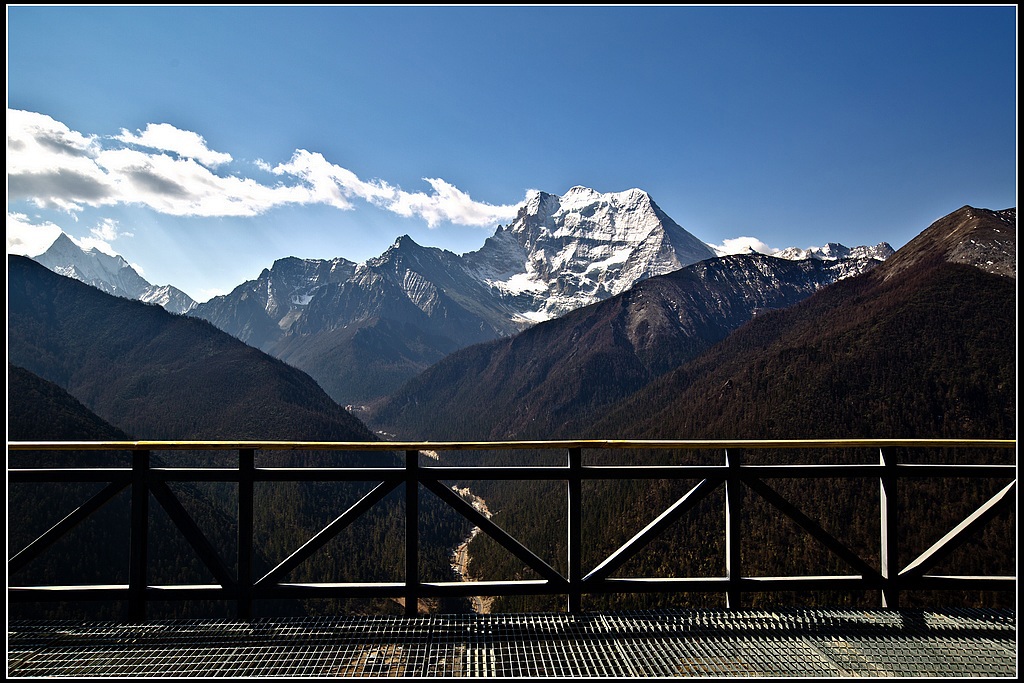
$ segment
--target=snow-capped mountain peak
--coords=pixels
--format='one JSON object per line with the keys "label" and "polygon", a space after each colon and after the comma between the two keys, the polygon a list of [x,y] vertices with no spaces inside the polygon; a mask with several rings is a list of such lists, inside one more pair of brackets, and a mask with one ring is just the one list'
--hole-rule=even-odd
{"label": "snow-capped mountain peak", "polygon": [[555,317],[581,306],[605,299],[628,289],[641,279],[669,272],[716,255],[711,248],[680,227],[657,206],[646,192],[636,188],[616,193],[603,193],[581,186],[574,186],[561,196],[539,192],[533,195],[510,226],[498,229],[481,250],[465,255],[470,270],[505,296],[517,300],[524,308],[523,319],[534,322]]}
{"label": "snow-capped mountain peak", "polygon": [[197,305],[191,297],[170,285],[155,286],[147,282],[121,255],[110,255],[96,249],[82,250],[66,233],[61,233],[51,246],[42,254],[33,258],[52,271],[64,276],[76,279],[113,295],[157,304],[174,313],[185,314]]}
{"label": "snow-capped mountain peak", "polygon": [[109,293],[128,298],[138,298],[149,285],[127,262],[122,256],[105,254],[97,249],[84,250],[72,241],[65,233],[61,233],[49,248],[35,259],[53,271],[66,276],[88,283]]}

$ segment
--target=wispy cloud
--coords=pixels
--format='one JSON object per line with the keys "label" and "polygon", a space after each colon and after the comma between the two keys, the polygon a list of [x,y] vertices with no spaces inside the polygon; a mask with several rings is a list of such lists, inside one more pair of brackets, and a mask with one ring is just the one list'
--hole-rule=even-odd
{"label": "wispy cloud", "polygon": [[265,166],[272,174],[300,179],[309,193],[307,203],[322,203],[345,211],[354,207],[349,199],[357,198],[369,201],[382,201],[394,195],[396,190],[382,181],[366,182],[359,179],[353,172],[329,162],[319,153],[313,153],[301,149],[295,151],[291,159],[286,163],[280,164],[275,167]]}
{"label": "wispy cloud", "polygon": [[137,135],[132,134],[125,129],[113,139],[126,143],[158,150],[172,152],[181,157],[194,159],[205,166],[216,167],[230,162],[232,158],[230,154],[217,152],[209,149],[205,139],[200,135],[196,133],[179,129],[170,124],[163,123],[159,124],[148,124],[145,130]]}
{"label": "wispy cloud", "polygon": [[18,110],[9,110],[7,120],[7,160],[8,200],[30,200],[40,207],[56,208],[71,212],[81,211],[84,205],[101,205],[112,202],[117,190],[114,182],[96,162],[102,151],[98,138],[81,134],[47,116]]}
{"label": "wispy cloud", "polygon": [[352,198],[361,199],[406,217],[418,216],[427,222],[428,227],[435,227],[443,221],[472,226],[492,226],[501,221],[514,219],[520,204],[497,206],[475,201],[469,195],[443,180],[435,178],[423,178],[435,190],[430,194],[420,192],[412,193],[394,187],[382,180],[364,181],[347,169],[329,162],[320,154],[297,149],[291,160],[268,170],[275,174],[300,178],[305,182],[315,200],[342,209],[350,208]]}
{"label": "wispy cloud", "polygon": [[165,123],[150,124],[136,134],[123,129],[119,135],[108,138],[81,133],[44,114],[8,109],[8,201],[27,201],[40,208],[59,209],[74,215],[91,206],[142,205],[160,213],[175,216],[226,217],[256,216],[278,206],[322,204],[346,211],[356,208],[353,200],[362,200],[402,216],[422,218],[431,228],[444,221],[471,226],[491,226],[514,217],[520,204],[496,206],[473,200],[469,195],[441,179],[425,177],[433,192],[407,192],[380,180],[364,181],[352,172],[325,159],[320,153],[297,149],[289,161],[275,165],[260,161],[255,166],[282,178],[281,183],[270,186],[248,177],[218,171],[233,160],[232,155],[210,149],[203,136]]}
{"label": "wispy cloud", "polygon": [[[83,250],[95,249],[110,255],[117,255],[111,243],[122,237],[134,237],[133,233],[121,230],[118,221],[110,218],[104,218],[95,226],[90,229],[90,236],[80,239],[73,239]],[[141,274],[140,269],[135,269]]]}
{"label": "wispy cloud", "polygon": [[383,206],[403,216],[418,215],[425,219],[428,225],[432,227],[443,221],[467,225],[490,225],[515,218],[520,205],[493,206],[474,201],[469,195],[440,178],[423,178],[434,189],[433,194],[399,192],[395,198]]}

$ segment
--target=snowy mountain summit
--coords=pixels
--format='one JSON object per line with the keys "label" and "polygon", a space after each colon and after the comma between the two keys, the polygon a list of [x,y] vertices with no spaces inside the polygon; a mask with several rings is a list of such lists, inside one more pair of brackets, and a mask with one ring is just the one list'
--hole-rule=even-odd
{"label": "snowy mountain summit", "polygon": [[523,322],[536,322],[553,318],[585,305],[611,297],[629,289],[641,280],[670,272],[716,255],[711,248],[678,225],[657,206],[646,192],[637,189],[605,194],[577,185],[561,196],[539,192],[530,198],[510,225],[499,227],[480,250],[465,255],[467,268],[520,310]]}
{"label": "snowy mountain summit", "polygon": [[123,257],[104,253],[96,249],[82,249],[62,232],[48,249],[33,259],[54,272],[80,281],[113,295],[159,305],[172,313],[185,314],[197,305],[186,293],[170,285],[155,286],[146,281]]}
{"label": "snowy mountain summit", "polygon": [[773,256],[790,260],[803,260],[811,258],[826,261],[850,258],[860,259],[865,258],[872,258],[880,260],[885,260],[896,252],[886,241],[874,246],[859,246],[850,248],[838,243],[831,242],[822,247],[810,247],[806,249],[791,247],[772,254]]}

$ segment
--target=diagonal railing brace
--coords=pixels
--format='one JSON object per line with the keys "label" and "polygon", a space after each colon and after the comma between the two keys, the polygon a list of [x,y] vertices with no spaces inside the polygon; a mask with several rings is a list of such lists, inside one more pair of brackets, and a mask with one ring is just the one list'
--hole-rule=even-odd
{"label": "diagonal railing brace", "polygon": [[157,501],[162,506],[207,567],[212,573],[216,581],[223,586],[233,586],[237,583],[228,570],[213,545],[206,537],[165,482],[152,482],[149,487],[151,493]]}
{"label": "diagonal railing brace", "polygon": [[762,481],[752,478],[746,482],[747,486],[789,517],[812,536],[863,576],[872,579],[882,580],[882,575],[846,546],[826,531],[816,522],[804,514],[773,489]]}
{"label": "diagonal railing brace", "polygon": [[583,582],[598,581],[606,578],[640,550],[655,537],[661,533],[671,524],[695,506],[721,484],[722,480],[705,479],[695,486],[625,544],[617,550],[583,578]]}
{"label": "diagonal railing brace", "polygon": [[98,510],[129,485],[128,481],[110,483],[77,508],[8,560],[8,574],[13,573],[21,569],[51,545],[92,514]]}
{"label": "diagonal railing brace", "polygon": [[307,559],[366,511],[403,483],[399,481],[380,483],[294,552],[254,584],[257,588],[273,583],[277,583],[279,579]]}
{"label": "diagonal railing brace", "polygon": [[974,531],[981,528],[999,513],[1002,505],[1014,501],[1012,494],[1016,486],[1016,481],[1013,481],[987,501],[966,519],[949,532],[900,572],[900,577],[906,578],[923,576],[925,572],[947,557],[957,548],[969,540]]}

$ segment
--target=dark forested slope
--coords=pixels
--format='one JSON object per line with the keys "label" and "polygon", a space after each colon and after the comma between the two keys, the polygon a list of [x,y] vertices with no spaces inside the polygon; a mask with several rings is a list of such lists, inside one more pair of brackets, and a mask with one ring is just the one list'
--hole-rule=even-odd
{"label": "dark forested slope", "polygon": [[170,314],[157,306],[111,296],[74,280],[57,275],[25,257],[8,256],[8,360],[62,387],[99,416],[140,438],[228,440],[253,439],[373,441],[372,433],[348,412],[331,400],[309,376],[249,346],[198,319]]}
{"label": "dark forested slope", "polygon": [[[27,258],[8,257],[8,361],[59,387],[101,419],[138,440],[225,440],[376,441],[371,432],[348,412],[331,400],[309,376],[235,339],[202,320],[169,314],[159,307],[116,297],[52,272]],[[256,486],[256,571],[268,571],[366,493],[372,482],[339,482],[282,483]],[[296,581],[399,581],[404,571],[404,497],[397,490],[288,576]],[[232,485],[196,484],[180,487],[179,496],[219,548],[228,567],[232,567],[236,488]],[[102,439],[102,433],[59,429],[66,404],[37,401],[40,392],[10,388],[8,422],[17,422],[11,432],[45,440]],[[440,514],[441,506],[428,499],[422,510],[430,522],[421,536],[425,570],[435,579],[449,579],[448,554],[467,532],[465,521]],[[177,544],[162,553],[172,561],[153,563],[151,581],[158,583],[208,583],[211,578],[186,543],[174,534],[153,534],[162,543]],[[330,452],[304,453],[257,453],[257,466],[394,464],[395,454],[362,455]],[[235,465],[235,453],[153,453],[163,463]],[[12,509],[10,519],[23,519],[60,506],[48,504],[50,492],[18,499],[36,507]],[[359,601],[340,604],[304,604],[305,611],[398,608],[392,603]],[[94,554],[99,546],[74,544],[58,552],[62,559]],[[152,524],[160,525],[161,506],[153,506]],[[266,613],[294,607],[262,606]],[[84,455],[71,464],[92,462]]]}
{"label": "dark forested slope", "polygon": [[[975,242],[979,255],[989,250],[983,236],[995,233],[1012,246],[1015,242],[1014,223],[1003,220],[998,213],[966,208],[939,221],[878,268],[860,277],[837,283],[794,307],[758,318],[698,358],[614,407],[595,427],[597,434],[652,438],[1013,438],[1016,430],[1016,279],[947,255],[964,253],[961,244]],[[952,247],[945,246],[954,230],[959,238]]]}
{"label": "dark forested slope", "polygon": [[[131,496],[125,489],[21,569],[9,572],[8,585],[127,584]],[[130,441],[131,436],[100,418],[60,387],[20,367],[9,365],[7,374],[8,440],[13,441]],[[7,526],[9,554],[12,558],[64,516],[75,510],[103,488],[103,483],[87,482],[47,483],[7,483]],[[131,467],[131,455],[127,452],[68,450],[46,452],[13,450],[8,453],[9,468]],[[124,617],[124,606],[100,600],[70,605],[58,602],[39,604],[12,602],[8,606],[9,616],[15,619],[72,617],[115,620]],[[151,521],[151,535],[163,541],[151,544],[151,563],[193,573],[200,571],[199,559],[187,549],[167,516],[155,515]],[[209,496],[192,486],[178,484],[176,495],[198,520],[221,522],[209,525],[206,532],[223,547],[230,547],[232,522]]]}
{"label": "dark forested slope", "polygon": [[103,420],[90,411],[76,399],[58,386],[20,367],[8,364],[7,381],[7,436],[9,441],[42,441],[47,440],[70,441],[118,441],[131,439],[126,433]]}

